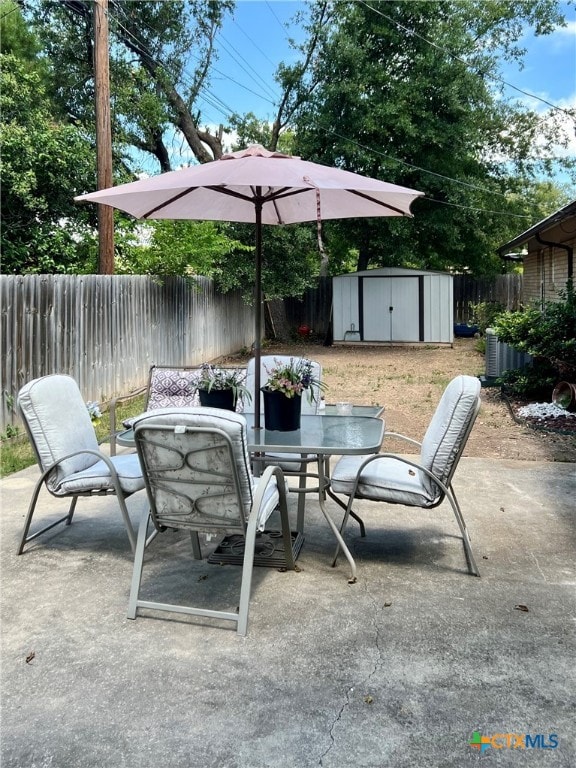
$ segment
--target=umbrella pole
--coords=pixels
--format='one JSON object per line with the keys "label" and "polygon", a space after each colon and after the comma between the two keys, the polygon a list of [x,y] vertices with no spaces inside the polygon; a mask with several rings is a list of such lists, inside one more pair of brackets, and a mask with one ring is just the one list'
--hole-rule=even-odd
{"label": "umbrella pole", "polygon": [[255,248],[256,252],[255,275],[255,338],[254,347],[255,369],[254,416],[254,427],[257,431],[261,429],[260,418],[261,352],[262,308],[262,203],[257,200],[255,205],[256,219],[256,237]]}

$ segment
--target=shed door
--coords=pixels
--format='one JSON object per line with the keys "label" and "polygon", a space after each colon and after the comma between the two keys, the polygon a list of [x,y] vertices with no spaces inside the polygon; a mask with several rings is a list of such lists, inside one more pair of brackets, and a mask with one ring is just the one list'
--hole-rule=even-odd
{"label": "shed door", "polygon": [[416,342],[420,341],[420,285],[418,277],[376,277],[362,279],[363,331],[362,337],[364,341],[385,341]]}

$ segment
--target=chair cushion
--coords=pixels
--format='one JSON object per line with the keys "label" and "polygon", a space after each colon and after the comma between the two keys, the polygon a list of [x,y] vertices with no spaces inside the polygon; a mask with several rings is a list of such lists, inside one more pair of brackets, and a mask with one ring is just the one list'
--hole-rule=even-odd
{"label": "chair cushion", "polygon": [[[394,458],[384,457],[371,462],[363,469],[356,495],[371,500],[402,504],[409,506],[429,507],[434,505],[440,494],[431,494],[428,487],[422,480],[423,474],[414,468]],[[343,456],[336,464],[331,476],[331,487],[334,492],[350,496],[353,491],[354,483],[360,467],[369,456]]]}
{"label": "chair cushion", "polygon": [[[434,474],[444,483],[448,482],[471,423],[475,416],[481,386],[479,379],[471,376],[460,375],[454,378],[446,388],[438,405],[422,441],[420,463]],[[436,487],[429,477],[423,475],[422,482],[431,496],[438,492]]]}
{"label": "chair cushion", "polygon": [[[39,461],[40,467],[44,470],[54,463],[61,457],[77,451],[86,450],[99,450],[97,438],[84,400],[76,382],[72,377],[65,375],[49,375],[29,382],[21,388],[18,397],[18,407],[24,420]],[[64,461],[47,480],[48,487],[53,491],[59,488],[64,478],[86,469],[100,461],[96,455],[81,453]]]}
{"label": "chair cushion", "polygon": [[176,369],[157,367],[153,367],[151,371],[148,394],[147,411],[163,408],[184,407],[199,405],[199,398],[197,392],[197,383],[200,373],[199,369]]}
{"label": "chair cushion", "polygon": [[[68,476],[62,481],[56,491],[56,495],[102,490],[113,488],[110,471],[106,463],[102,460],[98,460],[91,467]],[[127,496],[144,488],[145,484],[140,464],[136,453],[111,457],[112,462],[116,470],[122,490]]]}
{"label": "chair cushion", "polygon": [[[258,530],[263,531],[267,520],[277,507],[279,503],[279,495],[276,476],[272,476],[271,480],[266,488],[257,523]],[[254,478],[253,483],[253,492],[255,493],[260,480],[259,478]],[[289,490],[285,480],[286,494]]]}
{"label": "chair cushion", "polygon": [[[205,407],[191,407],[175,409],[158,409],[142,415],[136,419],[135,428],[151,426],[174,426],[216,428],[225,432],[231,440],[234,459],[236,463],[242,497],[242,511],[246,520],[249,516],[256,491],[260,480],[252,475],[247,445],[246,421],[243,416],[230,411]],[[174,517],[173,524],[177,527],[179,515],[191,525],[195,513],[184,494],[176,492],[170,488],[170,480],[166,478],[162,481],[167,493],[166,500]],[[209,518],[210,511],[222,517],[230,517],[231,522],[239,519],[232,497],[218,497],[205,498],[204,506],[199,500],[194,505],[199,512],[209,512],[205,519]],[[261,506],[257,525],[260,530],[264,529],[266,521],[279,504],[279,493],[275,475],[266,488]],[[154,464],[170,467],[173,463],[174,453],[171,449],[175,444],[176,435],[172,436],[164,444],[154,446]],[[195,466],[210,471],[218,469],[214,466],[215,458],[214,454],[206,453],[205,462],[200,454],[195,459]],[[164,489],[159,489],[156,504],[157,509]],[[185,477],[188,467],[184,467],[182,476]]]}
{"label": "chair cushion", "polygon": [[243,505],[246,516],[249,514],[253,500],[253,488],[254,482],[250,466],[250,459],[247,446],[246,419],[240,414],[225,410],[199,406],[190,407],[159,409],[147,412],[136,419],[134,426],[135,431],[140,425],[153,426],[161,425],[174,426],[214,428],[223,430],[227,434],[231,441],[238,472]]}

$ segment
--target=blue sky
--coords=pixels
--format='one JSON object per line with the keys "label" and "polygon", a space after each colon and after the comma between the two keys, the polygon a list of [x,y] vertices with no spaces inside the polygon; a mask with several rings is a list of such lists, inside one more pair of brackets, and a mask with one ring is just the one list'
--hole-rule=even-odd
{"label": "blue sky", "polygon": [[[274,102],[279,94],[272,76],[281,61],[290,61],[295,55],[288,45],[288,37],[303,39],[303,30],[292,21],[297,12],[305,7],[305,3],[282,0],[239,0],[233,18],[226,22],[218,41],[220,53],[207,101],[201,104],[205,121],[213,125],[225,120],[225,114],[229,108],[242,113],[252,111],[261,119],[272,118],[275,113]],[[513,85],[559,107],[576,107],[576,10],[563,4],[569,23],[568,27],[542,38],[536,38],[528,32],[525,43],[528,48],[523,71],[516,66],[508,66],[503,72],[503,78]],[[546,112],[549,108],[547,104],[510,89],[509,94],[526,102],[538,112]],[[573,148],[576,153],[576,139]]]}

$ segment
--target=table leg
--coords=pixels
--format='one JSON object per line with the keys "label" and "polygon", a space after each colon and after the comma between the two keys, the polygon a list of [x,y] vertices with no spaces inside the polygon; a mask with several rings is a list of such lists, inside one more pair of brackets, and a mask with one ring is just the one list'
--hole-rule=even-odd
{"label": "table leg", "polygon": [[[354,511],[350,510],[349,515],[354,518],[357,522],[360,528],[360,533],[362,538],[365,538],[366,535],[364,522]],[[326,489],[329,496],[346,512],[348,506],[343,501],[332,492],[329,486]],[[342,532],[342,527],[340,529]]]}
{"label": "table leg", "polygon": [[333,498],[340,503],[340,500],[330,492],[329,482],[329,478],[326,474],[325,469],[324,456],[319,456],[318,464],[319,472],[319,503],[321,511],[333,532],[341,549],[350,565],[351,571],[351,575],[348,581],[350,584],[356,583],[357,579],[355,562],[342,536],[340,531],[328,513],[326,507],[326,492]]}

